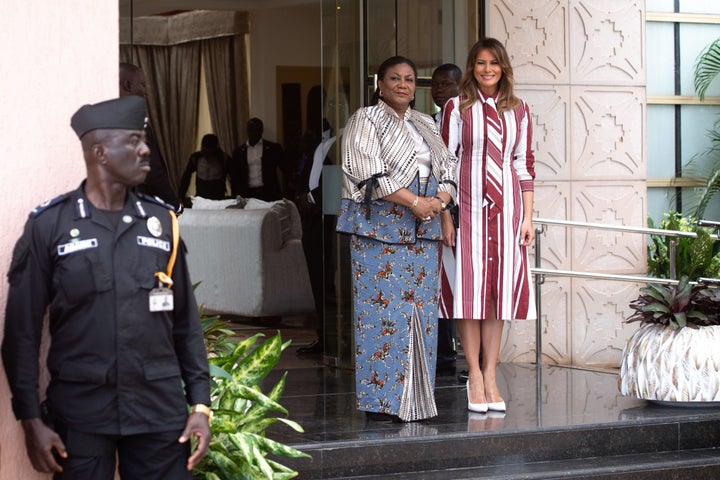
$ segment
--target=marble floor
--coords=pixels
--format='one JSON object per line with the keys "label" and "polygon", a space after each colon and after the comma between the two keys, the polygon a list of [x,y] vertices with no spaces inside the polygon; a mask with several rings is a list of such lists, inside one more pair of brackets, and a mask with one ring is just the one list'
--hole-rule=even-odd
{"label": "marble floor", "polygon": [[[301,424],[305,433],[298,433],[283,425],[277,425],[268,433],[273,438],[289,445],[304,446],[320,443],[415,436],[463,435],[487,432],[508,433],[614,424],[621,422],[667,421],[708,416],[720,417],[720,408],[682,408],[662,406],[620,395],[617,384],[617,371],[596,371],[558,366],[508,363],[498,365],[498,385],[507,404],[507,413],[474,414],[467,411],[466,389],[455,373],[467,367],[461,354],[454,371],[438,372],[435,393],[439,416],[426,421],[402,424],[370,422],[354,405],[354,371],[325,366],[321,356],[304,356],[295,354],[295,349],[313,341],[313,332],[300,326],[279,325],[284,337],[294,340],[265,382],[268,387],[274,384],[282,373],[288,372],[285,391],[280,403],[289,410],[289,418]],[[264,331],[268,336],[274,334],[278,326],[239,325],[238,332]]]}

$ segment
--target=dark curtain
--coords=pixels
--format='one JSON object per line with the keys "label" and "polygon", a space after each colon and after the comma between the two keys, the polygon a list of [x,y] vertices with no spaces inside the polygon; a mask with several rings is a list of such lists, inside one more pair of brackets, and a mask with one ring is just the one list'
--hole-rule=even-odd
{"label": "dark curtain", "polygon": [[130,62],[132,48],[133,63],[139,66],[144,71],[148,94],[148,107],[151,126],[157,138],[158,146],[167,166],[171,184],[176,190],[188,158],[196,148],[198,105],[200,82],[200,42],[190,42],[169,46],[152,46],[136,45],[132,47],[122,45],[120,51],[121,61]]}
{"label": "dark curtain", "polygon": [[249,114],[249,102],[248,87],[249,83],[248,68],[248,61],[246,51],[246,35],[235,35],[235,36],[210,39],[201,41],[203,60],[211,122],[214,133],[218,136],[221,146],[228,154],[244,140],[246,135],[246,125]]}

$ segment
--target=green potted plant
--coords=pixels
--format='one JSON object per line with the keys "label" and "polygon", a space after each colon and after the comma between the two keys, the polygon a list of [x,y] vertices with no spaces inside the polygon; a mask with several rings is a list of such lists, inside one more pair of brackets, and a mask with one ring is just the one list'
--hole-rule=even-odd
{"label": "green potted plant", "polygon": [[647,250],[648,274],[660,278],[670,278],[670,242],[676,242],[675,253],[676,278],[686,276],[693,281],[700,277],[711,278],[720,277],[720,243],[716,244],[709,229],[697,226],[696,218],[692,216],[683,216],[680,212],[671,211],[665,213],[659,225],[655,226],[651,218],[648,218],[648,227],[657,229],[687,232],[695,232],[696,237],[672,237],[661,235],[651,235]]}
{"label": "green potted plant", "polygon": [[641,326],[630,338],[624,350],[619,379],[619,390],[624,395],[670,404],[714,405],[720,402],[720,303],[720,290],[704,285],[692,284],[684,275],[676,285],[660,284],[650,284],[640,290],[640,296],[629,305],[635,311],[626,322],[640,322]]}
{"label": "green potted plant", "polygon": [[279,402],[285,386],[286,372],[268,393],[263,393],[258,384],[276,365],[282,352],[291,343],[282,341],[280,332],[258,344],[263,335],[259,334],[237,341],[227,323],[214,316],[203,316],[202,320],[210,364],[212,409],[215,415],[211,426],[212,436],[208,454],[194,472],[194,479],[216,480],[269,479],[289,479],[297,476],[297,472],[268,457],[271,456],[302,457],[311,458],[307,454],[266,437],[265,430],[271,425],[279,421],[299,432],[303,431],[302,427],[294,421],[279,415],[288,415],[287,411]]}
{"label": "green potted plant", "polygon": [[[697,218],[702,218],[710,202],[720,191],[720,119],[714,123],[712,130],[707,131],[712,144],[698,159],[696,163],[704,163],[701,174],[704,178],[705,185],[700,189],[697,204],[693,213]],[[704,100],[707,90],[720,73],[720,38],[718,38],[707,46],[697,59],[694,72],[694,86],[700,100]]]}

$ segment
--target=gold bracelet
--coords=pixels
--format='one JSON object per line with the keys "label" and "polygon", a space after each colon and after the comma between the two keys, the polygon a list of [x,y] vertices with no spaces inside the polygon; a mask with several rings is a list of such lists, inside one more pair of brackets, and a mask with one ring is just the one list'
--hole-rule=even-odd
{"label": "gold bracelet", "polygon": [[417,206],[419,201],[419,196],[416,196],[416,197],[411,206],[410,207],[411,210]]}
{"label": "gold bracelet", "polygon": [[193,413],[200,413],[205,414],[208,418],[208,424],[212,424],[213,415],[213,411],[207,406],[203,404],[196,404],[191,407],[190,411],[191,415]]}

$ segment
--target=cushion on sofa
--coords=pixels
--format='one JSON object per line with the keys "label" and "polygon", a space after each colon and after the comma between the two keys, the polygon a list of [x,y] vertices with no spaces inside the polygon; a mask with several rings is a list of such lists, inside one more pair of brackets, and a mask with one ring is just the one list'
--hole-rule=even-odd
{"label": "cushion on sofa", "polygon": [[198,196],[193,196],[195,197],[191,197],[192,203],[192,208],[198,210],[215,210],[224,209],[230,206],[235,205],[238,203],[237,199],[233,199],[213,200]]}
{"label": "cushion on sofa", "polygon": [[282,245],[289,239],[302,237],[302,228],[296,207],[289,200],[285,199],[269,202],[253,198],[249,198],[244,208],[247,210],[254,209],[269,209],[276,214],[280,221]]}

